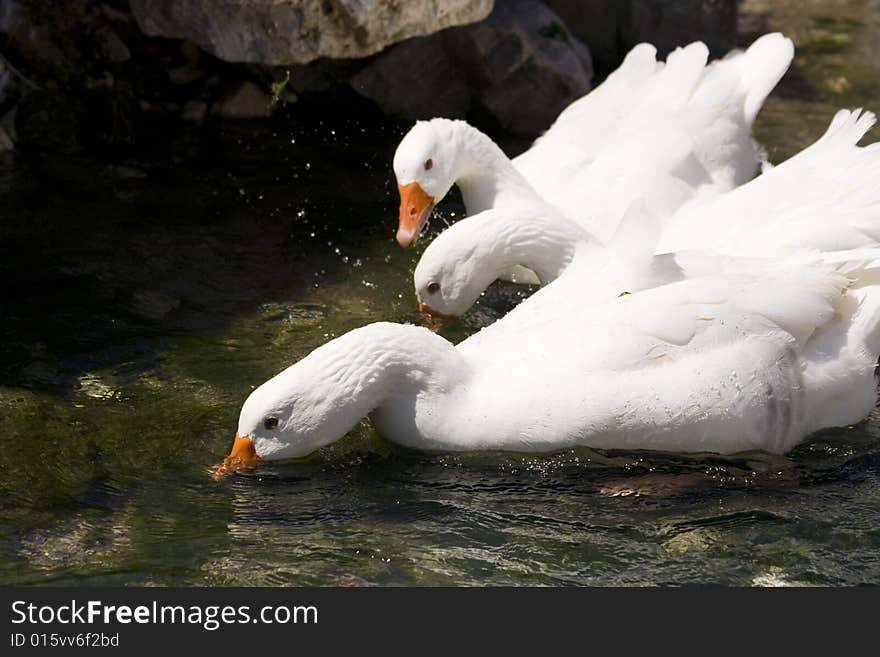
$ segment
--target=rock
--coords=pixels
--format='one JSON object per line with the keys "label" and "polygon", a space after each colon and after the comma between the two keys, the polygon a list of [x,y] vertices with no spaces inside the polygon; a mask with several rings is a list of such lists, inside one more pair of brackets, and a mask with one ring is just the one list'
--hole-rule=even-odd
{"label": "rock", "polygon": [[271,96],[248,80],[239,85],[237,89],[217,102],[212,109],[212,114],[225,118],[238,119],[265,118],[272,113]]}
{"label": "rock", "polygon": [[606,73],[616,68],[625,54],[636,44],[645,41],[656,45],[660,56],[664,57],[676,47],[700,39],[707,44],[713,57],[725,55],[735,44],[738,0],[591,0],[587,3],[580,0],[544,0],[563,19],[572,32],[589,46],[598,70]]}
{"label": "rock", "polygon": [[15,130],[18,136],[18,146],[24,150],[51,151],[66,153],[73,153],[81,149],[77,139],[81,118],[81,111],[79,107],[72,108],[64,95],[56,90],[52,90],[33,92],[24,96],[15,108]]}
{"label": "rock", "polygon": [[14,144],[10,136],[6,132],[4,128],[0,127],[0,153],[2,153],[14,150]]}
{"label": "rock", "polygon": [[206,117],[208,109],[207,104],[201,101],[189,101],[184,106],[181,113],[181,119],[194,122],[202,122]]}
{"label": "rock", "polygon": [[675,535],[663,542],[663,546],[666,551],[673,554],[683,555],[688,553],[705,552],[711,548],[717,539],[710,529],[696,528]]}
{"label": "rock", "polygon": [[333,584],[336,586],[345,587],[375,587],[379,585],[354,574],[342,574],[336,578]]}
{"label": "rock", "polygon": [[570,33],[561,18],[549,8],[536,0],[517,0],[499,4],[488,19],[476,25],[454,30],[453,39],[457,42],[460,61],[465,63],[476,96],[475,100],[507,130],[522,134],[535,134],[545,130],[562,110],[572,101],[588,92],[591,88],[592,68],[591,58],[586,46]]}
{"label": "rock", "polygon": [[384,112],[410,120],[437,116],[463,117],[472,106],[479,106],[510,132],[533,135],[545,130],[566,105],[589,91],[592,72],[590,53],[580,41],[571,35],[558,15],[536,0],[510,0],[498,4],[488,19],[474,25],[450,29],[429,37],[414,39],[395,46],[379,56],[351,79],[353,88],[378,104]]}
{"label": "rock", "polygon": [[0,126],[13,143],[19,139],[16,131],[15,122],[17,107],[14,107],[4,114],[0,120]]}
{"label": "rock", "polygon": [[411,39],[395,46],[352,78],[351,85],[358,93],[374,101],[386,114],[410,120],[427,119],[439,116],[451,118],[464,118],[471,106],[471,93],[462,68],[449,56],[444,39],[439,36]]}
{"label": "rock", "polygon": [[172,69],[168,71],[168,77],[171,82],[176,85],[188,85],[198,80],[204,76],[204,72],[198,67],[190,63],[188,63]]}
{"label": "rock", "polygon": [[780,566],[771,565],[768,571],[754,576],[751,581],[751,585],[757,587],[801,587],[814,586],[816,585],[808,581],[794,580],[790,579],[789,575]]}
{"label": "rock", "polygon": [[0,3],[0,34],[7,35],[13,31],[23,22],[25,11],[21,4],[20,0],[6,0]]}
{"label": "rock", "polygon": [[159,321],[165,318],[168,314],[177,309],[180,305],[180,300],[157,290],[141,290],[134,293],[131,300],[130,308],[138,317],[155,321]]}
{"label": "rock", "polygon": [[148,35],[187,39],[220,58],[229,61],[279,65],[309,62],[320,57],[357,58],[373,54],[392,44],[412,37],[426,35],[451,26],[462,25],[483,19],[492,10],[493,0],[358,0],[200,0],[130,0],[131,9],[140,28]]}
{"label": "rock", "polygon": [[626,39],[630,23],[630,3],[625,0],[591,0],[587,2],[580,0],[544,0],[546,4],[562,18],[566,25],[577,38],[588,45],[597,70],[608,72],[619,66],[622,57],[628,49]]}
{"label": "rock", "polygon": [[149,178],[147,172],[138,167],[123,165],[116,165],[111,168],[113,178],[117,180],[141,180]]}
{"label": "rock", "polygon": [[12,71],[2,67],[3,62],[0,59],[0,108],[4,108],[8,105],[14,104],[22,92]]}
{"label": "rock", "polygon": [[721,57],[735,47],[738,5],[740,0],[631,0],[631,21],[628,42],[633,45],[643,41],[649,41],[657,46],[659,53],[664,56],[676,47],[699,39],[708,45],[712,57]]}
{"label": "rock", "polygon": [[111,62],[115,64],[125,62],[131,59],[131,53],[128,47],[116,33],[114,30],[107,26],[101,26],[95,33],[99,48],[105,57]]}

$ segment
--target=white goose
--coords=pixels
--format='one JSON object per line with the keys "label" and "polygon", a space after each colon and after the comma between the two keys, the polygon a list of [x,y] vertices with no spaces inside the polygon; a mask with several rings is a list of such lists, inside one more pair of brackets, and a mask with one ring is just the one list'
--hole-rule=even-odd
{"label": "white goose", "polygon": [[[656,50],[645,43],[632,50],[621,67],[596,89],[568,107],[532,148],[511,161],[487,136],[462,121],[439,119],[417,123],[400,143],[393,161],[401,199],[398,241],[405,247],[415,240],[425,224],[435,203],[445,196],[454,183],[459,186],[469,215],[491,208],[519,206],[525,203],[544,203],[581,222],[617,221],[620,204],[646,195],[657,213],[669,213],[694,194],[727,190],[751,178],[762,158],[750,136],[751,126],[762,103],[789,66],[794,51],[790,41],[778,33],[759,38],[745,53],[737,53],[706,67],[708,49],[699,41],[670,54],[665,65],[655,60]],[[612,183],[618,191],[616,206],[605,208],[606,190]],[[590,198],[584,196],[588,189],[600,190]],[[585,206],[591,211],[586,217],[580,212]]]}
{"label": "white goose", "polygon": [[[498,450],[545,452],[573,446],[729,453],[755,449],[783,453],[820,428],[857,422],[873,409],[876,397],[874,368],[880,349],[880,275],[859,259],[848,262],[849,279],[826,264],[802,259],[779,262],[732,260],[710,272],[619,297],[595,296],[583,281],[604,278],[592,254],[576,255],[568,271],[499,321],[456,346],[426,328],[388,323],[371,324],[330,341],[253,391],[243,405],[233,448],[219,472],[308,454],[341,438],[369,413],[380,434],[405,446],[433,451]],[[637,269],[652,269],[650,261]]]}
{"label": "white goose", "polygon": [[[880,144],[861,148],[856,145],[875,121],[874,114],[842,110],[835,116],[825,134],[811,146],[747,184],[710,199],[693,199],[666,220],[665,225],[653,221],[647,234],[642,224],[624,221],[605,250],[600,239],[576,222],[561,217],[539,204],[489,210],[462,220],[439,235],[426,249],[415,270],[416,293],[422,310],[442,320],[463,314],[495,279],[516,265],[534,271],[542,283],[549,283],[564,272],[576,253],[587,249],[599,263],[610,257],[626,266],[627,254],[655,246],[662,252],[698,249],[736,256],[780,257],[810,248],[825,253],[875,247],[880,239]],[[608,294],[622,292],[612,286],[606,290]],[[654,267],[666,260],[656,259]]]}
{"label": "white goose", "polygon": [[[361,418],[371,413],[376,428],[391,441],[428,450],[509,450],[542,452],[578,445],[606,448],[733,452],[757,448],[781,454],[818,429],[857,423],[873,409],[876,401],[875,365],[880,354],[880,187],[880,146],[857,147],[856,143],[874,121],[873,115],[841,111],[817,143],[754,182],[754,198],[745,186],[734,192],[741,199],[757,198],[757,206],[725,200],[731,224],[719,241],[745,253],[755,249],[748,236],[781,251],[809,246],[827,251],[768,261],[685,252],[655,256],[660,224],[636,208],[629,212],[608,248],[589,238],[572,239],[573,231],[587,232],[572,222],[564,233],[559,223],[524,206],[518,213],[495,210],[458,222],[430,245],[424,257],[447,242],[464,250],[460,257],[438,259],[463,269],[444,270],[444,286],[434,294],[456,293],[455,281],[468,281],[467,263],[481,261],[502,269],[520,261],[553,281],[500,320],[456,346],[424,328],[378,322],[327,343],[255,390],[244,404],[233,449],[221,471],[306,454],[343,436]],[[473,252],[483,239],[455,239],[471,227],[481,229],[502,259],[489,252]],[[768,203],[773,215],[752,215],[755,208]],[[788,202],[770,190],[779,184],[788,191]],[[544,248],[549,257],[523,261]]]}

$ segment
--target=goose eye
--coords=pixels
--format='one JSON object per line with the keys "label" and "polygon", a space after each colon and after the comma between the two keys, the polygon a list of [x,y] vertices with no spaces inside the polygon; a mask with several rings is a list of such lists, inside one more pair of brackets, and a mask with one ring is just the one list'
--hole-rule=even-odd
{"label": "goose eye", "polygon": [[425,161],[424,165],[424,169],[426,170],[430,170],[433,166],[433,162],[431,158],[430,158]]}
{"label": "goose eye", "polygon": [[433,295],[433,294],[437,293],[440,289],[440,284],[436,282],[432,282],[427,285],[426,289],[428,293]]}
{"label": "goose eye", "polygon": [[279,423],[278,418],[274,417],[268,417],[264,419],[263,424],[265,429],[270,431],[276,429]]}

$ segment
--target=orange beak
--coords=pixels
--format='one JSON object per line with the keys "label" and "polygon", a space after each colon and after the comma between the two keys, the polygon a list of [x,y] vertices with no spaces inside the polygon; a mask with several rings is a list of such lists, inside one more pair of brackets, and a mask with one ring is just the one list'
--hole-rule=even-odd
{"label": "orange beak", "polygon": [[416,240],[427,222],[434,205],[434,199],[423,190],[418,183],[414,181],[406,185],[398,185],[400,200],[399,226],[396,236],[397,241],[402,247],[406,247]]}
{"label": "orange beak", "polygon": [[429,321],[429,327],[432,332],[437,332],[458,318],[456,316],[444,314],[432,309],[426,304],[420,301],[418,304],[419,312],[426,316]]}
{"label": "orange beak", "polygon": [[215,468],[214,472],[215,478],[241,469],[252,469],[263,463],[257,454],[253,442],[249,436],[240,436],[236,433],[233,445],[230,454],[226,457],[222,463]]}

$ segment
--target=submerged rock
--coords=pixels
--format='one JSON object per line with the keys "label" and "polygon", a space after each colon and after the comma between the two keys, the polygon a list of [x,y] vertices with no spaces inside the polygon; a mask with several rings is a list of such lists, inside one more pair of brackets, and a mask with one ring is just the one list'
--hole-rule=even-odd
{"label": "submerged rock", "polygon": [[200,101],[189,101],[183,106],[181,113],[181,118],[186,121],[197,122],[201,122],[206,118],[208,110],[207,103]]}
{"label": "submerged rock", "polygon": [[262,118],[268,117],[272,111],[271,96],[250,81],[244,81],[229,94],[217,102],[212,109],[212,114],[225,118],[239,119]]}
{"label": "submerged rock", "polygon": [[2,126],[0,126],[0,153],[14,150],[14,143],[10,136],[6,132]]}
{"label": "submerged rock", "polygon": [[363,0],[227,0],[221,3],[214,0],[130,0],[130,6],[139,26],[147,35],[188,39],[223,60],[277,65],[309,62],[320,57],[347,58],[363,57],[378,52],[391,44],[416,36],[427,35],[448,27],[481,20],[491,11],[493,0]]}
{"label": "submerged rock", "polygon": [[104,24],[96,30],[95,35],[98,45],[103,55],[111,62],[118,65],[131,59],[131,53],[128,47],[125,43],[114,30]]}

